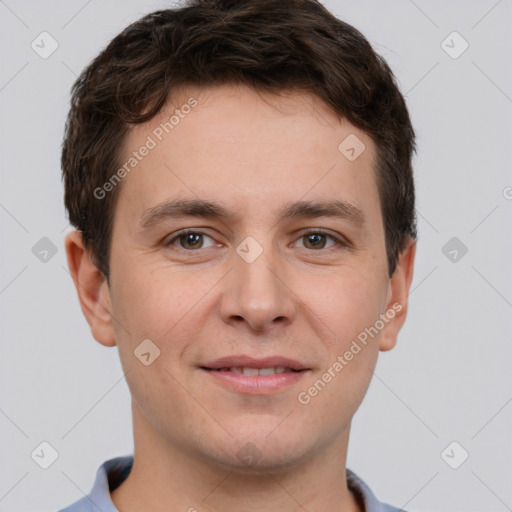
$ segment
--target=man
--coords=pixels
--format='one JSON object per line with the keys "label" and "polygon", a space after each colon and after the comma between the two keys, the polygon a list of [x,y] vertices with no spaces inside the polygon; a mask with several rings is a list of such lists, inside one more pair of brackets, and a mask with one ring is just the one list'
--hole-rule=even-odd
{"label": "man", "polygon": [[66,208],[76,230],[66,237],[66,252],[80,303],[95,339],[104,346],[117,346],[132,398],[134,455],[109,460],[99,468],[92,492],[64,511],[297,511],[390,512],[398,509],[380,502],[363,480],[345,467],[351,421],[368,388],[379,352],[392,349],[405,319],[416,246],[412,162],[414,135],[406,106],[389,68],[357,30],[335,18],[316,0],[259,0],[243,2],[224,0],[193,0],[180,7],[150,14],[123,30],[85,70],[74,85],[62,153]]}

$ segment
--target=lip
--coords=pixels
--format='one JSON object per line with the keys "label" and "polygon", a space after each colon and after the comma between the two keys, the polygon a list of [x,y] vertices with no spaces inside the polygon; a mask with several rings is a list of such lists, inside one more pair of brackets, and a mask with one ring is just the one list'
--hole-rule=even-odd
{"label": "lip", "polygon": [[214,381],[235,391],[242,394],[259,395],[267,395],[293,385],[310,373],[308,370],[270,375],[247,376],[233,373],[229,371],[222,371],[208,370],[202,368],[201,370],[214,379]]}
{"label": "lip", "polygon": [[310,368],[293,359],[280,356],[271,356],[263,358],[256,358],[246,355],[241,355],[237,356],[229,356],[217,359],[200,366],[203,368],[212,369],[217,369],[235,367],[259,368],[282,367],[286,367],[295,370],[309,370]]}
{"label": "lip", "polygon": [[[253,395],[267,395],[291,386],[295,384],[311,372],[311,369],[295,360],[279,356],[273,356],[259,359],[244,355],[221,358],[201,366],[200,369],[212,378],[215,382],[239,393]],[[225,368],[229,368],[232,367],[260,368],[281,367],[290,368],[297,371],[279,373],[281,374],[249,376],[235,373],[229,371],[216,371]]]}

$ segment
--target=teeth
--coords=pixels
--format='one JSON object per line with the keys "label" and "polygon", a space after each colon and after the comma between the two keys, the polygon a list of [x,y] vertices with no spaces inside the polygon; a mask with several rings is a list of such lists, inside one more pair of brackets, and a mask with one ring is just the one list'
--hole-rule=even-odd
{"label": "teeth", "polygon": [[260,370],[256,368],[242,368],[242,374],[245,376],[253,376],[258,375]]}
{"label": "teeth", "polygon": [[259,370],[258,369],[259,375],[272,375],[276,374],[276,368],[263,368]]}
{"label": "teeth", "polygon": [[266,375],[271,375],[283,373],[287,370],[285,367],[279,367],[263,368],[259,369],[255,368],[237,367],[232,367],[228,369],[233,373],[239,374],[247,376]]}

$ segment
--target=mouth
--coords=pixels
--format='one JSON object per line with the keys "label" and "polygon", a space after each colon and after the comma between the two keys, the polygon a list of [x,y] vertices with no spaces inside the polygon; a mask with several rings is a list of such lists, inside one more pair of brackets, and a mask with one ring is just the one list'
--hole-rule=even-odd
{"label": "mouth", "polygon": [[279,366],[281,367],[267,367],[263,368],[247,367],[232,367],[216,368],[200,367],[203,369],[208,371],[219,372],[230,372],[234,374],[248,376],[261,376],[276,375],[286,373],[307,371],[307,369],[295,369],[287,367]]}
{"label": "mouth", "polygon": [[250,367],[239,367],[234,366],[218,368],[199,367],[205,373],[212,382],[232,392],[245,395],[268,395],[277,393],[289,389],[295,385],[312,371],[306,368],[300,369],[295,369],[288,367],[281,366],[275,367],[262,367],[258,368]]}

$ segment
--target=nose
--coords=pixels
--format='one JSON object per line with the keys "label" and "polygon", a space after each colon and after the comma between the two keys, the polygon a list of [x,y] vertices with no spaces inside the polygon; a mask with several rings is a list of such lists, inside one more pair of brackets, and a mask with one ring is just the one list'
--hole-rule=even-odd
{"label": "nose", "polygon": [[234,267],[224,281],[221,308],[222,321],[233,325],[245,323],[251,330],[259,332],[274,330],[278,325],[285,326],[291,322],[296,312],[296,303],[298,299],[292,290],[292,286],[284,271],[284,265],[281,264],[276,256],[272,255],[270,250],[264,250],[262,254],[255,260],[251,262],[247,261],[238,254],[234,254]]}

